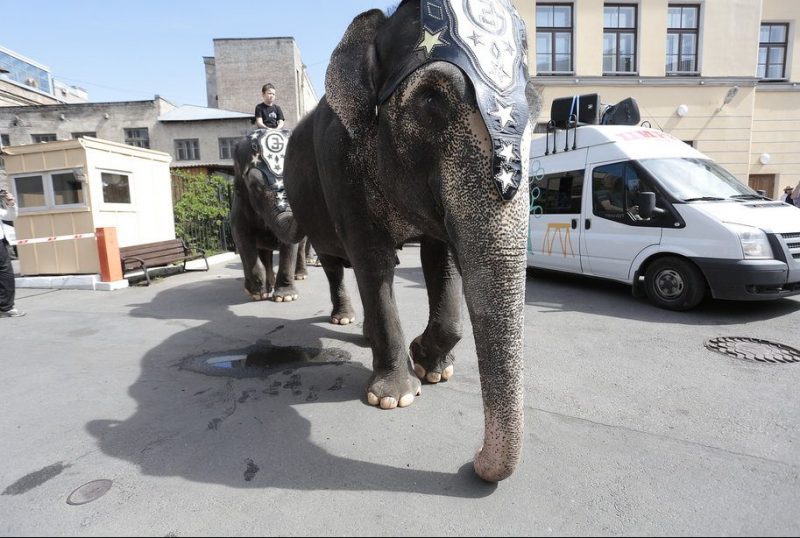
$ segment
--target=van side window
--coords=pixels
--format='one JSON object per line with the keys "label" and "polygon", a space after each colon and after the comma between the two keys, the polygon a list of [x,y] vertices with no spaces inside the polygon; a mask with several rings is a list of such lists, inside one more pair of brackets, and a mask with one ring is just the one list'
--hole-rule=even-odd
{"label": "van side window", "polygon": [[625,209],[624,181],[626,164],[622,163],[609,164],[595,168],[592,175],[593,203],[593,210],[595,215],[614,220],[622,220]]}
{"label": "van side window", "polygon": [[592,174],[593,210],[594,214],[599,217],[631,224],[649,226],[657,226],[660,220],[656,217],[644,221],[639,215],[639,203],[638,198],[640,192],[654,192],[648,181],[640,176],[632,162],[623,162],[596,167]]}
{"label": "van side window", "polygon": [[542,209],[542,214],[579,214],[581,210],[581,202],[583,186],[584,170],[577,170],[545,175],[536,185],[540,190],[538,204]]}

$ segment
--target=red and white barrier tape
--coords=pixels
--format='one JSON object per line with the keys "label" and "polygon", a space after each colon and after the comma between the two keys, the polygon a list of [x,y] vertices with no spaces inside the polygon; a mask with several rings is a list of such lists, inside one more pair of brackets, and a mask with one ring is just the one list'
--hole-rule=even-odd
{"label": "red and white barrier tape", "polygon": [[89,238],[96,238],[96,233],[81,233],[83,234],[66,235],[37,238],[13,240],[8,242],[12,245],[23,245],[41,243],[46,243],[65,240],[71,240]]}

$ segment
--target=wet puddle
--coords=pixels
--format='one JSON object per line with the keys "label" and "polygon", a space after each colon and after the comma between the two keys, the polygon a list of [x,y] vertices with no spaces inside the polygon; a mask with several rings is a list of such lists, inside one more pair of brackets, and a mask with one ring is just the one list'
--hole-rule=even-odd
{"label": "wet puddle", "polygon": [[203,355],[198,357],[190,357],[184,360],[180,367],[188,370],[207,375],[234,377],[238,378],[249,377],[264,377],[270,374],[288,369],[292,369],[329,364],[343,364],[351,360],[350,353],[338,348],[317,349],[294,346],[276,346],[266,343],[253,346],[240,350]]}

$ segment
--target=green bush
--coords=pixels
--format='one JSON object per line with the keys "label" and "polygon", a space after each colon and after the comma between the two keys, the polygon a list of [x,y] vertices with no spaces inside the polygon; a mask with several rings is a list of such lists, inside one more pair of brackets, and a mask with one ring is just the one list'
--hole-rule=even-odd
{"label": "green bush", "polygon": [[194,174],[178,171],[173,174],[173,196],[175,197],[174,212],[176,235],[184,239],[192,248],[205,250],[207,255],[227,250],[228,245],[226,239],[229,235],[229,223],[231,187],[229,181],[221,175]]}

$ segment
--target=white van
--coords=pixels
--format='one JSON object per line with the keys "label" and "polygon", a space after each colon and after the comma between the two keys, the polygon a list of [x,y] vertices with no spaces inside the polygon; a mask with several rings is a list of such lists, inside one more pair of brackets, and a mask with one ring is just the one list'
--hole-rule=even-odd
{"label": "white van", "polygon": [[639,126],[583,125],[569,130],[557,130],[532,141],[530,163],[531,208],[528,247],[528,266],[605,278],[633,285],[634,295],[642,291],[659,307],[685,311],[696,306],[708,293],[716,299],[765,300],[800,294],[800,208],[768,199],[741,183],[729,172],[687,144],[663,132]]}

